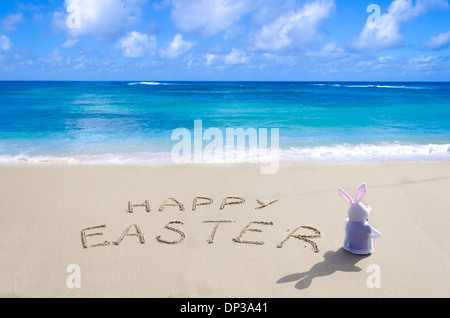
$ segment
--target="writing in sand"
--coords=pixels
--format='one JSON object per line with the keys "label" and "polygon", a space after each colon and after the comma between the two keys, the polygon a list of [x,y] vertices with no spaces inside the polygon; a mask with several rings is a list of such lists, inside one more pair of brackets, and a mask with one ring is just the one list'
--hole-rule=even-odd
{"label": "writing in sand", "polygon": [[[126,227],[125,231],[114,241],[109,241],[97,242],[91,237],[96,237],[103,236],[107,228],[105,224],[86,228],[81,231],[82,245],[85,249],[89,248],[113,246],[118,246],[128,237],[134,237],[138,244],[147,244],[146,236],[138,224],[134,223]],[[308,243],[312,248],[315,253],[320,252],[317,243],[313,240],[321,237],[320,231],[313,227],[309,226],[298,226],[293,231],[288,231],[288,235],[284,234],[277,245],[277,248],[283,248],[288,241],[295,239]],[[183,229],[184,222],[175,220],[167,223],[163,230],[167,232],[154,237],[156,241],[162,244],[175,245],[182,244],[186,239],[186,235]],[[249,232],[263,232],[263,228],[275,225],[270,221],[253,221],[244,225],[242,229],[236,236],[232,238],[232,242],[242,244],[265,245],[264,241],[247,240],[246,237]],[[212,224],[212,229],[207,240],[207,244],[213,244],[219,229],[227,224],[237,223],[232,220],[205,220],[201,223],[208,224]],[[162,212],[167,208],[174,208],[180,211],[186,211],[185,206],[181,202],[174,198],[169,198],[160,205],[158,211]],[[222,200],[220,207],[221,211],[232,205],[240,205],[246,202],[244,198],[238,197],[227,197]],[[192,207],[192,211],[197,211],[200,207],[214,204],[213,199],[205,197],[197,197],[193,199]],[[128,208],[125,213],[133,214],[136,208],[144,208],[147,213],[153,212],[149,201],[146,201],[140,204],[134,204],[128,201]],[[265,209],[280,201],[276,200],[266,203],[261,200],[256,199],[257,205],[254,209],[259,210]],[[164,237],[168,235],[168,231],[172,232],[171,240]],[[177,238],[173,239],[174,232]]]}

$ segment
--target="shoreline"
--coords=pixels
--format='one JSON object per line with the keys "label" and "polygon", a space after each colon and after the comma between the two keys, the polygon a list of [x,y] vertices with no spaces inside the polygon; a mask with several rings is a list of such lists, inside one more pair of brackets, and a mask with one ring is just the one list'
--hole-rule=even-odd
{"label": "shoreline", "polygon": [[[260,175],[258,165],[170,165],[161,167],[125,165],[0,165],[0,190],[3,195],[0,201],[0,254],[0,295],[4,297],[204,297],[257,297],[449,297],[450,251],[448,235],[450,201],[445,191],[450,185],[450,161],[440,162],[323,163],[281,164],[279,172],[273,175]],[[342,250],[348,206],[336,192],[340,186],[353,195],[357,184],[368,183],[368,194],[363,201],[373,207],[369,222],[382,233],[382,237],[374,241],[375,252],[369,257],[355,256]],[[70,274],[65,270],[73,263],[81,268],[81,288],[67,288],[66,281]],[[381,270],[381,288],[371,288],[368,284],[372,264]],[[294,235],[311,236],[318,252],[310,242],[298,239]]]}
{"label": "shoreline", "polygon": [[406,144],[391,144],[375,145],[369,144],[302,147],[278,148],[273,149],[259,148],[233,150],[230,157],[224,150],[220,158],[209,152],[203,152],[199,162],[195,153],[185,157],[178,154],[174,157],[172,153],[167,151],[163,152],[108,153],[100,154],[81,154],[66,156],[40,155],[29,156],[23,153],[12,155],[0,155],[0,165],[19,164],[56,164],[79,165],[157,165],[190,164],[203,164],[207,165],[214,164],[242,164],[251,163],[264,165],[273,163],[286,164],[347,163],[408,162],[433,162],[450,161],[450,144],[420,144],[416,145]]}
{"label": "shoreline", "polygon": [[[0,168],[18,167],[23,168],[55,167],[66,168],[79,168],[88,167],[109,168],[120,167],[124,168],[131,167],[140,167],[152,169],[156,169],[161,167],[168,168],[202,168],[211,167],[220,169],[221,168],[234,168],[238,169],[247,167],[256,169],[264,163],[180,163],[113,163],[79,163],[57,162],[41,162],[37,163],[23,162],[18,162],[16,163],[0,163]],[[329,161],[309,161],[287,162],[280,162],[280,167],[291,167],[301,165],[317,166],[328,165],[346,166],[351,165],[391,165],[414,164],[441,164],[450,163],[450,159],[436,160],[408,160],[403,160],[369,161],[358,161],[354,162],[350,161],[343,161],[339,162]]]}

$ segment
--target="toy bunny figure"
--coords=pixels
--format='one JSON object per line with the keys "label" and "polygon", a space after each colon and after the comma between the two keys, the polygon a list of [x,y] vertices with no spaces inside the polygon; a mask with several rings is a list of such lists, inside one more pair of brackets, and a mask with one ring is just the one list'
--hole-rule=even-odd
{"label": "toy bunny figure", "polygon": [[373,253],[373,238],[377,238],[381,236],[380,232],[371,226],[367,221],[371,211],[371,207],[362,203],[361,201],[366,194],[367,190],[367,184],[364,183],[358,186],[356,190],[355,198],[353,201],[352,197],[341,188],[338,189],[339,195],[343,197],[346,202],[350,204],[350,207],[348,211],[348,218],[346,221],[346,234],[344,244],[344,249],[354,254],[366,255]]}

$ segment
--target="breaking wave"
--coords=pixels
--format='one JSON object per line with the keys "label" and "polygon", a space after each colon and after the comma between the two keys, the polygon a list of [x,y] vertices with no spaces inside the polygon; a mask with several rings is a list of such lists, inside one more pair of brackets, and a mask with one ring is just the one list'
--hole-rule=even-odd
{"label": "breaking wave", "polygon": [[[336,162],[342,163],[349,162],[357,163],[370,162],[409,161],[450,161],[450,144],[406,145],[387,144],[383,145],[348,145],[305,147],[293,147],[286,149],[256,149],[252,150],[244,149],[233,151],[234,162],[241,163],[265,163],[276,159],[283,163],[327,162],[331,163]],[[163,165],[178,163],[190,163],[194,162],[193,158],[175,162],[169,152],[152,153],[147,151],[138,153],[117,153],[90,155],[58,156],[48,156],[44,155],[30,156],[23,153],[15,155],[0,155],[0,164],[6,165],[11,164],[54,164],[77,165]],[[215,154],[203,153],[203,163],[221,163],[228,162],[224,157],[230,154],[224,154],[223,160],[218,159]]]}

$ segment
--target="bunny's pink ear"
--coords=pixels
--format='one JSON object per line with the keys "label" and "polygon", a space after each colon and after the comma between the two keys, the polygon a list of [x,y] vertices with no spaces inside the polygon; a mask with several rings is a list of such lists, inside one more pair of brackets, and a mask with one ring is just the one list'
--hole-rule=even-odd
{"label": "bunny's pink ear", "polygon": [[354,203],[352,197],[341,188],[338,188],[338,194],[345,199],[345,201],[351,205]]}
{"label": "bunny's pink ear", "polygon": [[360,203],[366,194],[367,192],[367,185],[368,184],[364,183],[360,185],[359,185],[356,190],[355,199],[355,203],[358,204]]}

